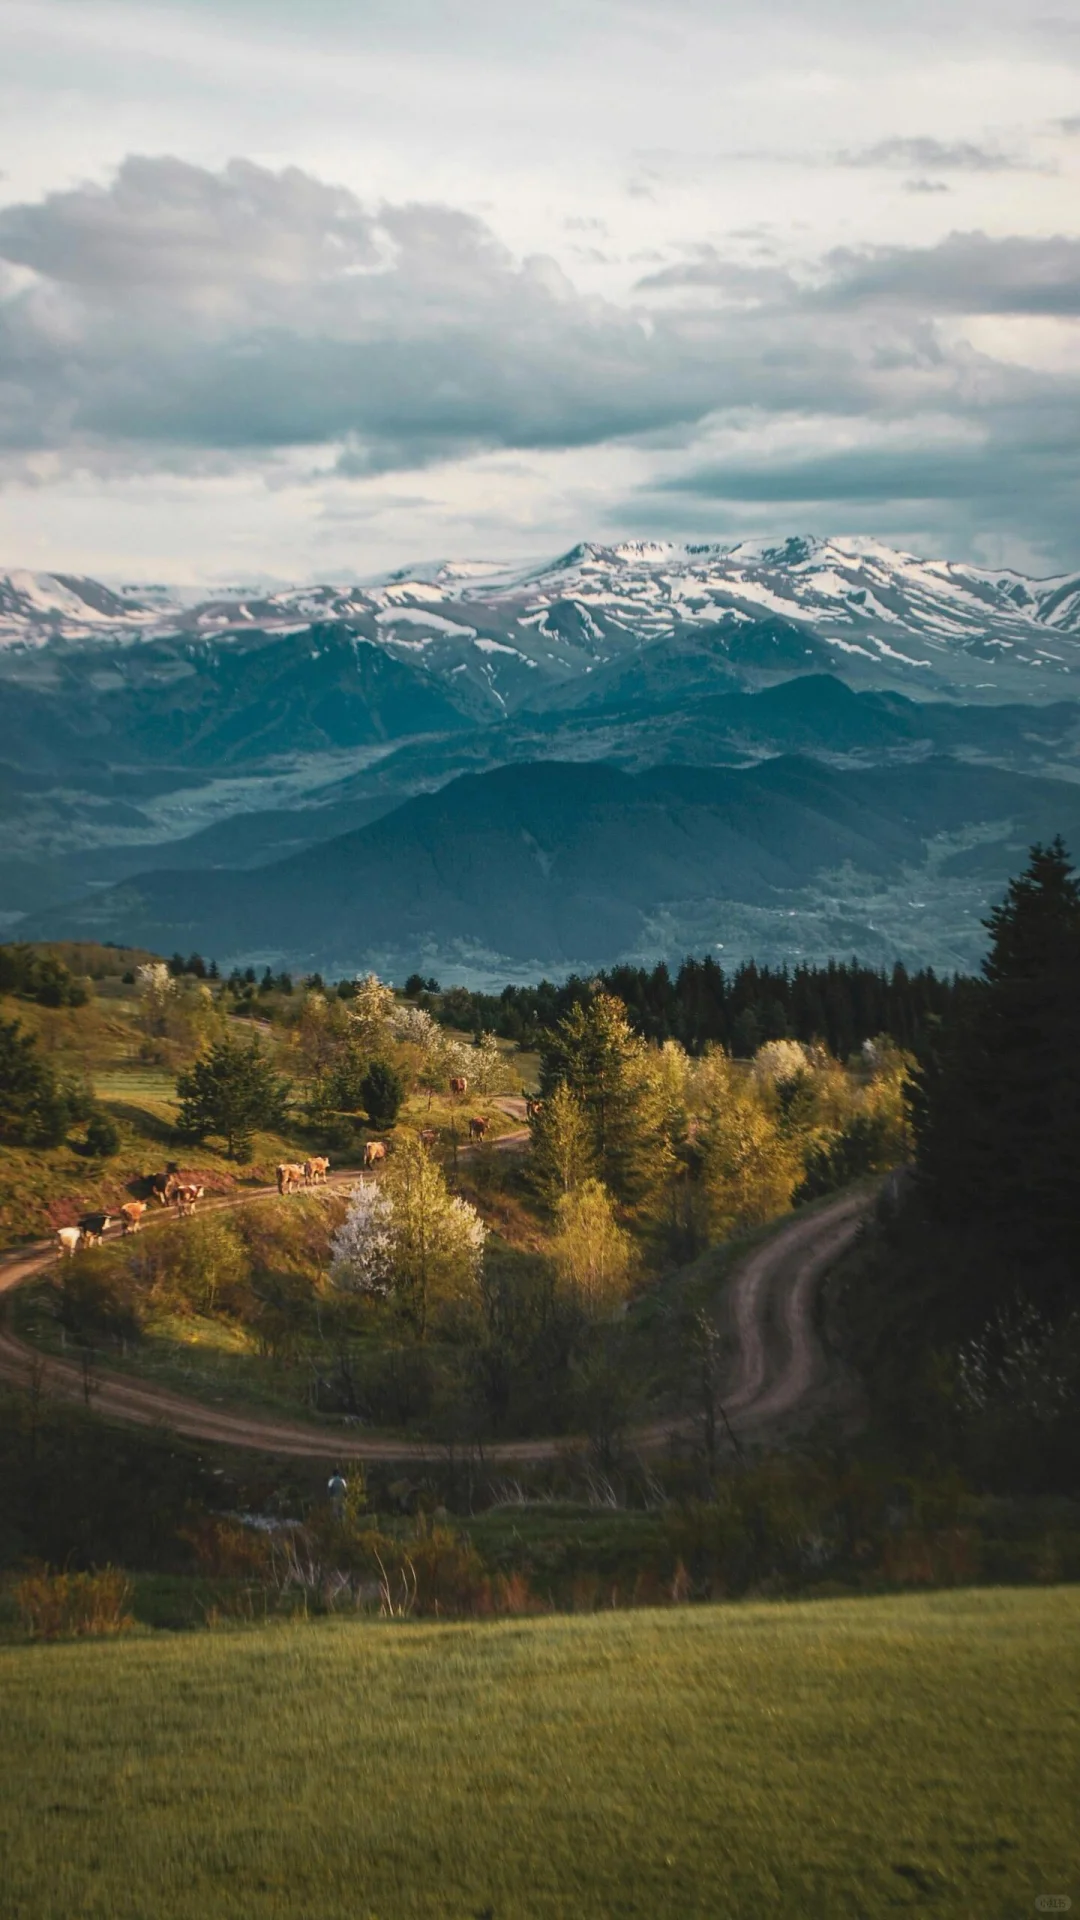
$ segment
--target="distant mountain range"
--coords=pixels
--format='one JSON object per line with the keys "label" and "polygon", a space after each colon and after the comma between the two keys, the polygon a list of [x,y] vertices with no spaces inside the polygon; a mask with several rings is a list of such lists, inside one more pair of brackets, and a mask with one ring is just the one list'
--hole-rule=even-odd
{"label": "distant mountain range", "polygon": [[[485,563],[446,562],[406,569],[369,583],[230,590],[207,597],[164,587],[109,588],[75,576],[0,572],[0,643],[23,650],[60,640],[73,644],[288,636],[346,630],[433,677],[464,682],[455,692],[462,708],[533,706],[548,693],[655,642],[721,627],[735,668],[767,671],[825,667],[867,684],[914,679],[925,693],[959,691],[1031,697],[1034,682],[1080,670],[1080,574],[1037,581],[1011,571],[920,559],[870,540],[792,540],[777,546],[629,542],[607,547],[584,542],[548,565],[519,571]],[[788,626],[786,659],[740,658],[739,628],[767,617]]]}
{"label": "distant mountain range", "polygon": [[366,964],[392,976],[440,967],[494,980],[709,949],[776,962],[857,952],[862,959],[970,968],[984,944],[980,924],[987,884],[1018,864],[1029,841],[1061,830],[1080,845],[1080,788],[936,758],[912,766],[838,770],[811,759],[786,755],[740,770],[667,766],[634,775],[604,764],[533,763],[459,778],[437,792],[413,799],[373,824],[251,871],[158,869],[35,919],[31,933],[119,940],[164,951],[193,949],[338,974]]}
{"label": "distant mountain range", "polygon": [[[982,944],[979,916],[1032,835],[1071,831],[1080,782],[1080,575],[1043,581],[895,552],[874,542],[791,540],[779,546],[582,545],[548,566],[518,571],[475,563],[436,563],[365,583],[201,592],[103,585],[66,575],[0,573],[0,932],[86,931],[159,945],[204,945],[226,960],[263,955],[326,968],[413,965],[470,978],[720,944],[731,957],[852,951],[970,965]],[[814,828],[783,780],[825,782]],[[857,833],[851,806],[870,808]]]}

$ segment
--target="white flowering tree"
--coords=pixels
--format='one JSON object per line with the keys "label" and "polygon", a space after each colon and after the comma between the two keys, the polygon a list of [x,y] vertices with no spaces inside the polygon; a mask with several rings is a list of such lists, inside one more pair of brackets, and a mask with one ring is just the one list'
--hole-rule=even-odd
{"label": "white flowering tree", "polygon": [[474,1046],[467,1051],[468,1065],[465,1070],[477,1092],[488,1093],[500,1090],[506,1077],[506,1068],[503,1055],[498,1046],[495,1034],[485,1031],[478,1038]]}
{"label": "white flowering tree", "polygon": [[394,1238],[393,1233],[394,1201],[382,1186],[373,1181],[359,1183],[353,1190],[346,1219],[331,1238],[331,1279],[342,1290],[371,1297],[384,1297],[390,1290],[393,1277]]}
{"label": "white flowering tree", "polygon": [[758,1049],[753,1061],[753,1074],[759,1084],[771,1084],[777,1087],[786,1087],[808,1072],[810,1064],[806,1050],[800,1043],[787,1039],[778,1039],[767,1042]]}
{"label": "white flowering tree", "polygon": [[169,1012],[177,996],[178,984],[165,962],[150,962],[136,967],[136,985],[140,1001],[140,1017],[147,1035],[160,1036],[166,1032]]}
{"label": "white flowering tree", "polygon": [[478,1301],[486,1230],[475,1208],[449,1191],[442,1169],[417,1138],[404,1138],[396,1147],[380,1183],[363,1183],[355,1190],[345,1222],[332,1240],[332,1278],[337,1286],[372,1297],[388,1296],[412,1325],[420,1342],[426,1338],[432,1312],[441,1303]]}
{"label": "white flowering tree", "polygon": [[354,1037],[366,1053],[379,1052],[384,1044],[388,1024],[395,1011],[395,1000],[392,988],[381,982],[372,972],[357,983],[355,995],[348,1004],[350,1023]]}

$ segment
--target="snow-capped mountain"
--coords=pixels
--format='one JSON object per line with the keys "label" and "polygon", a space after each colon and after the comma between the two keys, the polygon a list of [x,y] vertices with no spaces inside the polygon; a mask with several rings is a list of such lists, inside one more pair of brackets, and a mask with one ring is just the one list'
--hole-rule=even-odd
{"label": "snow-capped mountain", "polygon": [[[807,635],[805,667],[827,667],[857,685],[899,685],[910,691],[988,699],[1049,698],[1060,676],[1080,675],[1080,575],[1041,579],[941,560],[924,560],[868,539],[792,539],[779,546],[749,541],[736,546],[643,542],[577,546],[551,563],[517,570],[485,562],[447,561],[406,568],[365,583],[236,588],[206,596],[189,589],[111,587],[66,575],[0,573],[0,645],[19,651],[60,643],[68,648],[149,640],[216,641],[345,629],[465,695],[467,688],[494,713],[559,703],[559,689],[657,643],[710,634],[722,659],[728,635],[745,673],[798,670],[799,634]],[[756,662],[739,633],[762,625],[773,636]],[[785,660],[774,660],[776,623],[791,629]]]}

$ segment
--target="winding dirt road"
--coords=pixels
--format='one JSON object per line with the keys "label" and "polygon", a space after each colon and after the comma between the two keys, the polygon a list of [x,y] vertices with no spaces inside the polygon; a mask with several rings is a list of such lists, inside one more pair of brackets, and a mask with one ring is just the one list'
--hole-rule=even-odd
{"label": "winding dirt road", "polygon": [[[866,1195],[846,1195],[814,1214],[789,1221],[742,1262],[729,1281],[725,1301],[737,1349],[722,1401],[735,1434],[750,1441],[781,1439],[823,1410],[836,1389],[836,1369],[817,1337],[813,1313],[820,1281],[854,1238],[868,1206]],[[220,1408],[126,1376],[94,1368],[91,1397],[94,1411],[108,1418],[171,1429],[188,1438],[275,1454],[338,1460],[392,1460],[431,1458],[431,1445],[360,1436],[347,1427],[322,1428]],[[82,1365],[40,1353],[0,1326],[0,1380],[75,1403],[86,1399],[87,1381]],[[0,1257],[0,1295],[17,1288],[49,1266],[56,1256],[52,1240]],[[564,1438],[493,1443],[484,1450],[488,1460],[538,1462],[556,1459],[573,1443]],[[693,1433],[697,1422],[685,1417],[655,1423],[628,1436],[641,1450],[656,1450],[677,1435]],[[274,1188],[262,1188],[213,1203],[228,1208],[275,1195]],[[527,1133],[505,1134],[496,1144],[511,1152],[525,1143]],[[332,1186],[353,1184],[360,1174],[350,1171],[333,1175]]]}

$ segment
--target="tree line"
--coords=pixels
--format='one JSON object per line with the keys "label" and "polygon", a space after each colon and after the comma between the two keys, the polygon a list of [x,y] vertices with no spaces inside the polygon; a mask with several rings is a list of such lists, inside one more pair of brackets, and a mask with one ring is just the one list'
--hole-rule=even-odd
{"label": "tree line", "polygon": [[862,965],[857,961],[830,961],[826,966],[762,967],[751,960],[728,972],[711,956],[685,959],[674,976],[664,962],[650,969],[619,965],[587,979],[572,974],[561,986],[545,980],[535,985],[507,985],[498,996],[454,986],[441,991],[435,982],[413,974],[404,989],[443,1024],[467,1031],[488,1030],[531,1049],[566,1015],[601,991],[621,1000],[634,1031],[658,1045],[673,1039],[695,1056],[717,1045],[739,1057],[750,1058],[763,1043],[780,1039],[824,1043],[835,1057],[846,1058],[868,1038],[886,1031],[904,1048],[922,1054],[935,1023],[947,1017],[964,985],[962,978],[942,977],[929,968],[911,972],[898,962],[890,971]]}
{"label": "tree line", "polygon": [[854,1358],[871,1380],[875,1405],[913,1444],[958,1458],[988,1484],[1040,1485],[1074,1490],[1080,1462],[1080,888],[1061,840],[1032,849],[1029,864],[985,923],[991,940],[980,978],[966,982],[936,1029],[910,1089],[915,1154],[912,1175],[880,1208],[875,1230],[849,1278],[846,1309]]}

